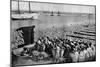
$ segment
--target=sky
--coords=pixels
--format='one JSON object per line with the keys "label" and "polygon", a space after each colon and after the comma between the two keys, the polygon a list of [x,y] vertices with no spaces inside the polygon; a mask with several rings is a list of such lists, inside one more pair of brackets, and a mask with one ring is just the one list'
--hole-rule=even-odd
{"label": "sky", "polygon": [[[65,12],[78,13],[90,13],[95,14],[95,6],[88,6],[84,5],[86,6],[80,5],[82,6],[78,5],[71,5],[67,4],[69,5],[65,4],[60,4],[48,3],[44,3],[34,2],[34,1],[30,3],[31,7],[30,7],[32,11],[51,11],[58,12],[56,11]],[[19,5],[20,10],[23,10],[28,11],[29,9],[29,5],[28,1],[26,2],[27,1],[23,1],[19,2],[20,6]],[[12,1],[11,6],[12,10],[18,10],[18,2],[16,1]]]}

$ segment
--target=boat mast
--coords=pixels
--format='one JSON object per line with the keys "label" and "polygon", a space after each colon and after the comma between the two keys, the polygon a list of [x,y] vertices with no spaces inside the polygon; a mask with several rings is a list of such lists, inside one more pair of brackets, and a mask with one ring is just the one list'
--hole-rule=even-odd
{"label": "boat mast", "polygon": [[20,11],[19,0],[18,1],[18,12],[20,15]]}
{"label": "boat mast", "polygon": [[30,0],[29,3],[29,13],[31,13],[31,9]]}

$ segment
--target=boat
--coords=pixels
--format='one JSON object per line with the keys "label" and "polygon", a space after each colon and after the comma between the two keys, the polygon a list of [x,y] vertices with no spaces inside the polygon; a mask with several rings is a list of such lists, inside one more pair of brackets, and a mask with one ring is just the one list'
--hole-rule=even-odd
{"label": "boat", "polygon": [[27,18],[16,18],[13,17],[10,19],[15,20],[33,20],[33,17]]}

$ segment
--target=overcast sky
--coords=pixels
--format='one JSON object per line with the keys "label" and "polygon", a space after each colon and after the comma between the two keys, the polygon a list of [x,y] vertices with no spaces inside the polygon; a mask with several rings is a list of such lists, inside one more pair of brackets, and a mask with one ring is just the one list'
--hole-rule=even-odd
{"label": "overcast sky", "polygon": [[[86,6],[80,5],[82,6],[77,5],[73,5],[59,4],[45,3],[32,2],[30,3],[31,7],[31,10],[34,11],[53,11],[57,12],[55,11],[66,12],[79,13],[93,13],[94,15],[95,11],[95,7],[93,6]],[[29,7],[28,3],[29,5],[28,1],[26,2],[22,1],[24,2],[20,2],[19,4],[20,4],[19,8],[20,6],[20,10],[27,10],[28,12],[29,8]],[[16,1],[12,1],[11,6],[12,4],[12,10],[17,10],[18,9],[18,2]]]}

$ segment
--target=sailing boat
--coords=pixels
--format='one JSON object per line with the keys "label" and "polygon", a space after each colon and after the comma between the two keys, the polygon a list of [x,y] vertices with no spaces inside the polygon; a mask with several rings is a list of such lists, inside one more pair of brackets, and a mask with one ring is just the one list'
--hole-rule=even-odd
{"label": "sailing boat", "polygon": [[54,16],[53,13],[53,11],[52,11],[50,16]]}
{"label": "sailing boat", "polygon": [[58,10],[58,16],[60,16],[60,12]]}

